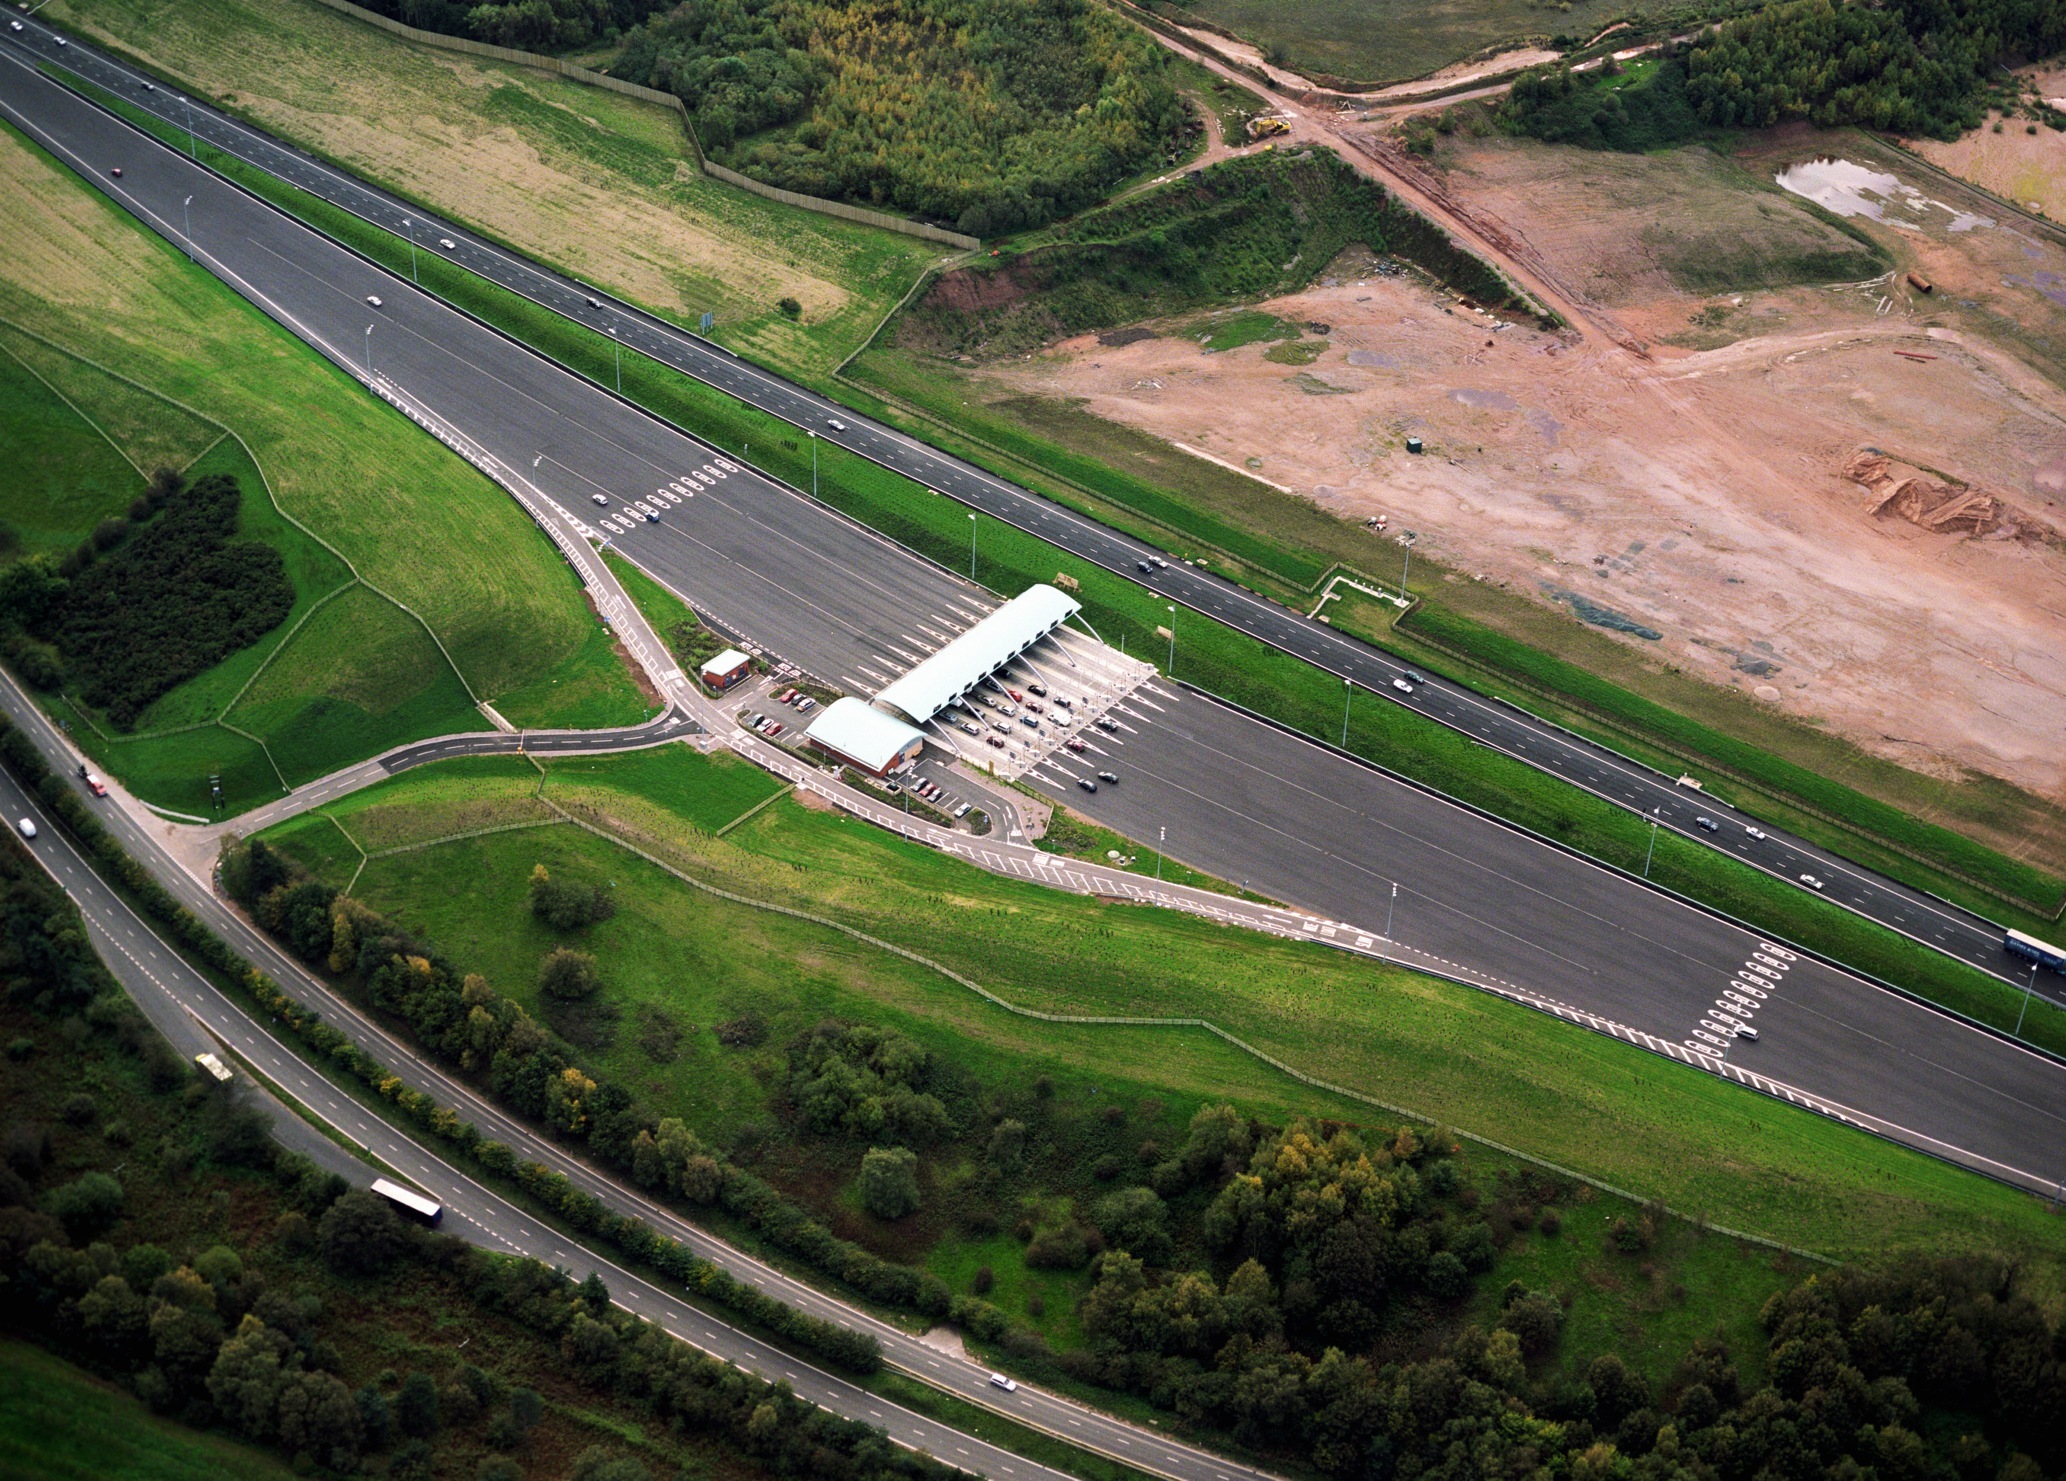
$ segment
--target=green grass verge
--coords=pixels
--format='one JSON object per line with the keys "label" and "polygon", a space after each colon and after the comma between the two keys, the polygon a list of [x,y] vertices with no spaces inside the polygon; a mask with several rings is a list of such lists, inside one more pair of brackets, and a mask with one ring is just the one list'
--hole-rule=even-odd
{"label": "green grass verge", "polygon": [[[935,959],[1024,1006],[1073,1015],[1203,1016],[1300,1069],[1728,1224],[1844,1257],[1902,1249],[1995,1250],[2066,1278],[2058,1230],[2037,1199],[1504,1001],[1313,946],[1006,880],[791,799],[779,800],[720,841],[707,824],[734,806],[737,765],[673,746],[654,753],[548,764],[544,795],[726,891],[810,911]],[[575,1037],[583,1063],[719,1140],[777,1116],[785,1041],[831,1014],[896,1027],[993,1090],[1022,1093],[1038,1074],[1052,1077],[1056,1107],[1127,1107],[1112,1149],[1174,1138],[1197,1104],[1228,1099],[1267,1119],[1304,1115],[1383,1123],[1388,1113],[1305,1085],[1198,1031],[1045,1023],[1009,1014],[928,969],[818,925],[699,892],[605,838],[565,824],[444,842],[371,860],[356,892]],[[1604,1249],[1605,1223],[1628,1206],[1586,1195],[1566,1208],[1563,1232],[1517,1234],[1487,1290],[1514,1278],[1577,1293],[1570,1322],[1642,1364],[1668,1362],[1722,1317],[1731,1336],[1786,1275],[1770,1254],[1679,1227],[1639,1262]],[[927,1211],[888,1230],[859,1214],[844,1197],[860,1148],[836,1141],[778,1150],[761,1170],[819,1209],[843,1233],[934,1269],[961,1291],[983,1263],[999,1278],[992,1299],[1064,1347],[1075,1340],[1072,1279],[1022,1270],[1013,1241],[974,1236]],[[504,759],[422,769],[334,805],[343,825],[367,843],[537,818],[538,772]],[[610,888],[620,914],[570,942],[600,958],[605,995],[573,1015],[545,1005],[530,985],[542,952],[559,943],[524,907],[529,871],[542,861],[558,876]],[[299,818],[267,836],[341,885],[359,865],[326,819]],[[929,1203],[951,1203],[970,1169],[928,1157]],[[750,1013],[768,1024],[758,1047],[726,1047],[714,1026]],[[1476,1147],[1467,1154],[1483,1180],[1514,1164]],[[1109,1130],[1086,1114],[1084,1138]]]}
{"label": "green grass verge", "polygon": [[129,1392],[94,1377],[35,1346],[12,1338],[0,1338],[0,1475],[50,1481],[215,1481],[227,1477],[264,1481],[294,1476],[293,1469],[256,1449],[155,1416]]}
{"label": "green grass verge", "polygon": [[[556,727],[594,729],[641,724],[657,711],[637,686],[629,657],[590,606],[590,620],[581,643],[556,670],[497,697],[493,706],[506,720],[520,728]],[[570,566],[562,568],[562,578],[576,601],[588,602],[579,577]]]}
{"label": "green grass verge", "polygon": [[[2014,988],[1697,845],[1661,841],[1650,876],[1660,883],[2001,1028],[2014,1024],[2023,1003]],[[1348,747],[1442,791],[1621,867],[1638,868],[1647,851],[1649,831],[1641,819],[1394,705],[1368,700],[1356,708]],[[1189,611],[1180,618],[1177,675],[1320,738],[1339,737],[1339,689],[1331,675]],[[979,522],[977,578],[994,589],[1015,590],[1062,572],[1079,580],[1087,616],[1107,642],[1151,654],[1161,650],[1153,632],[1167,617],[1156,594],[987,517]],[[810,485],[810,455],[794,428],[636,354],[625,355],[623,386],[628,398],[789,482]],[[824,501],[944,565],[959,567],[968,535],[964,507],[839,448],[820,448],[818,485]],[[607,339],[441,261],[424,269],[424,284],[573,368],[595,377],[610,375],[613,359]],[[322,202],[222,156],[223,168],[361,250],[406,262],[406,244]],[[2066,1013],[2040,1004],[2024,1026],[2030,1041],[2066,1051]]]}
{"label": "green grass verge", "polygon": [[0,455],[10,470],[0,489],[0,513],[15,548],[24,553],[64,554],[77,545],[101,519],[122,514],[143,489],[143,478],[122,453],[8,350],[7,337],[0,334]]}

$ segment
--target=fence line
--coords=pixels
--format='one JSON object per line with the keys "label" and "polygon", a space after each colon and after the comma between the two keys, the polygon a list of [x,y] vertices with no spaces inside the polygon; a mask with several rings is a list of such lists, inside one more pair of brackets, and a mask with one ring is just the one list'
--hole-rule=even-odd
{"label": "fence line", "polygon": [[684,103],[674,94],[618,79],[563,59],[416,28],[346,0],[318,0],[324,6],[419,44],[553,72],[572,80],[671,108],[678,114],[700,170],[708,176],[772,201],[969,250],[981,246],[977,238],[886,213],[771,186],[711,162],[704,154]]}

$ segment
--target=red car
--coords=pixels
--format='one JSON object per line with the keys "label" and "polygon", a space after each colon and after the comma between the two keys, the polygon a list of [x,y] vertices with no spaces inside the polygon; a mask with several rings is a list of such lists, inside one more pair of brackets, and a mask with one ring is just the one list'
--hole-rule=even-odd
{"label": "red car", "polygon": [[1086,750],[1085,742],[1078,738],[1071,738],[1065,744],[1071,751],[1080,753]]}
{"label": "red car", "polygon": [[89,773],[85,779],[89,791],[96,797],[105,797],[108,792],[107,786],[98,775]]}

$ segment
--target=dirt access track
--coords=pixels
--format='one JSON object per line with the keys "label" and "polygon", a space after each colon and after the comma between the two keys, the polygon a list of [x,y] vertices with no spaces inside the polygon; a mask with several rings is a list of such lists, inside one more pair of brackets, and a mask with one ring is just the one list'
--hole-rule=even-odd
{"label": "dirt access track", "polygon": [[[1332,326],[1305,369],[1260,344],[1207,355],[1192,333],[1109,347],[1078,338],[1043,357],[982,372],[1001,388],[1084,401],[1087,410],[1247,469],[1353,521],[1383,515],[1452,568],[1597,617],[1604,611],[1660,636],[1623,638],[1649,655],[1824,724],[1879,754],[1939,775],[1973,767],[2057,799],[2066,793],[2066,395],[2036,367],[2066,365],[2066,250],[2007,221],[1973,227],[1946,203],[1944,182],[1915,177],[1930,193],[1889,224],[1862,222],[1895,253],[1896,273],[1866,283],[1701,295],[1673,283],[1691,268],[1641,235],[1656,202],[1640,192],[1561,222],[1550,213],[1560,194],[1542,172],[1598,170],[1602,158],[1489,140],[1486,149],[1533,149],[1519,172],[1488,155],[1473,181],[1464,159],[1447,178],[1499,210],[1540,251],[1646,337],[1656,358],[1492,322],[1421,282],[1339,269],[1306,292],[1262,305],[1289,320]],[[1845,475],[1867,448],[1889,454],[1892,475],[1918,480],[1897,498]],[[1374,533],[1369,568],[1397,579],[1400,550]],[[1955,493],[1974,517],[1926,522]],[[1685,211],[1729,183],[1703,176]],[[1935,282],[1929,296],[1905,284],[1909,267]],[[1757,159],[1744,177],[1769,182],[1774,159]],[[1426,440],[1422,457],[1404,451],[1409,433]],[[1678,166],[1631,156],[1630,170]]]}

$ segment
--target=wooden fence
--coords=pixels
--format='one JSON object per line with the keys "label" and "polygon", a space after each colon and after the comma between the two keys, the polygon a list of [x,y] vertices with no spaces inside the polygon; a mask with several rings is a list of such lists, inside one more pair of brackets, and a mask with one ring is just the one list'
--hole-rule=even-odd
{"label": "wooden fence", "polygon": [[573,80],[671,108],[676,112],[703,174],[762,197],[799,208],[972,251],[981,245],[977,238],[902,217],[774,187],[713,163],[704,155],[685,106],[674,94],[627,82],[562,59],[412,27],[347,0],[319,0],[332,9],[406,39],[429,46],[557,73]]}

